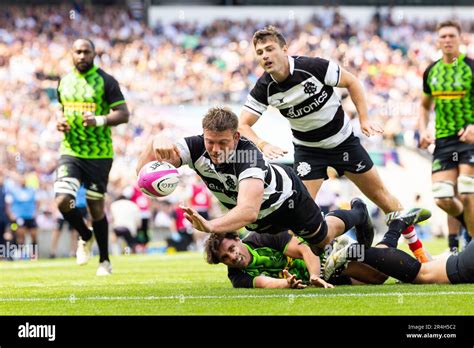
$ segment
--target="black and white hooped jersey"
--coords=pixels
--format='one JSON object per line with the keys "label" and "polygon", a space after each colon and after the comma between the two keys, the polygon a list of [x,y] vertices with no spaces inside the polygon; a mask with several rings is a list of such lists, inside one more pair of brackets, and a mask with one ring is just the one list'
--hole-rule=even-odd
{"label": "black and white hooped jersey", "polygon": [[293,193],[293,185],[292,180],[282,167],[268,163],[261,152],[253,143],[245,138],[240,139],[236,149],[224,164],[220,165],[213,164],[205,148],[204,137],[200,136],[187,137],[178,141],[177,145],[180,152],[182,164],[194,169],[217,199],[228,209],[234,208],[237,204],[239,184],[242,180],[249,178],[258,178],[264,182],[264,195],[257,222],[279,208]]}
{"label": "black and white hooped jersey", "polygon": [[322,148],[334,148],[348,138],[352,132],[352,127],[348,117],[343,110],[339,96],[335,92],[334,88],[340,81],[341,69],[336,63],[320,58],[302,57],[304,56],[294,57],[289,56],[290,75],[284,82],[276,82],[269,73],[265,73],[258,81],[248,96],[243,109],[260,117],[270,104],[279,110],[281,114],[289,120],[293,134],[293,143],[301,145]]}

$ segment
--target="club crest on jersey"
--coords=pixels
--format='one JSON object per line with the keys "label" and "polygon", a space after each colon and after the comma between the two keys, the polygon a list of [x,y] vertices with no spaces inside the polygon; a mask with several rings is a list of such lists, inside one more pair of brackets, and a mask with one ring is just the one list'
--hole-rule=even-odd
{"label": "club crest on jersey", "polygon": [[298,176],[303,177],[310,173],[311,171],[311,166],[309,163],[305,162],[300,162],[296,168]]}
{"label": "club crest on jersey", "polygon": [[316,85],[312,82],[308,81],[303,85],[304,89],[304,93],[305,93],[311,96],[316,94],[318,91],[318,89]]}

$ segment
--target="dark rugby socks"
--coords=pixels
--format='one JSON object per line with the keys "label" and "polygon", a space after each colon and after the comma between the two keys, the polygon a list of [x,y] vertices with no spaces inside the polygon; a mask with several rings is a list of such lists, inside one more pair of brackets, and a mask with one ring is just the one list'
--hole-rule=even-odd
{"label": "dark rugby socks", "polygon": [[338,218],[344,222],[345,226],[345,231],[347,231],[356,225],[363,223],[364,219],[364,213],[362,209],[354,208],[350,210],[335,210],[330,212],[325,216],[334,216]]}
{"label": "dark rugby socks", "polygon": [[96,240],[98,245],[100,256],[99,262],[109,261],[108,250],[108,222],[106,216],[104,215],[103,219],[97,221],[93,221],[93,228]]}
{"label": "dark rugby socks", "polygon": [[89,240],[92,236],[92,231],[88,228],[80,211],[78,208],[74,208],[69,211],[70,212],[64,213],[62,213],[63,216],[65,220],[69,222],[78,232],[81,238],[85,241]]}

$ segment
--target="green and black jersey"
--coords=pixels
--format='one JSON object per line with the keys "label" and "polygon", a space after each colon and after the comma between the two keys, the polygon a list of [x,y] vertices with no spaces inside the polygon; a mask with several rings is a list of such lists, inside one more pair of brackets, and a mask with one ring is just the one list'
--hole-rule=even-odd
{"label": "green and black jersey", "polygon": [[125,103],[124,98],[117,81],[111,76],[96,66],[85,73],[81,73],[75,70],[62,78],[59,83],[58,90],[58,98],[63,107],[64,115],[67,119],[71,127],[70,131],[66,133],[63,141],[61,145],[61,154],[82,158],[90,159],[109,158],[113,158],[113,147],[110,127],[105,126],[101,127],[84,127],[82,123],[84,113],[89,111],[96,115],[108,115],[112,107]]}
{"label": "green and black jersey", "polygon": [[[234,287],[239,288],[251,288],[255,286],[254,282],[255,278],[261,275],[276,278],[283,278],[283,270],[287,269],[289,273],[294,275],[305,282],[309,282],[309,274],[304,260],[290,258],[284,254],[293,236],[287,232],[282,232],[277,234],[264,234],[252,233],[246,237],[243,241],[252,256],[252,260],[245,269],[240,269],[228,267],[228,276]],[[302,243],[306,243],[302,239],[298,238]]]}
{"label": "green and black jersey", "polygon": [[473,110],[474,102],[474,82],[473,78],[474,66],[474,61],[462,54],[453,63],[449,64],[444,63],[441,59],[431,64],[425,71],[423,77],[423,90],[425,94],[433,97],[435,102],[436,123],[435,121],[436,135],[436,139],[457,135],[458,131],[467,125],[474,123],[474,114]]}

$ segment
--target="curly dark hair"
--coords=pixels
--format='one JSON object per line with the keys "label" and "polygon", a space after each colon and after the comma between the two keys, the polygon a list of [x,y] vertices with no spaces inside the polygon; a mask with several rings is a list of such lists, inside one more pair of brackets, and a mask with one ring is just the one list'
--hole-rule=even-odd
{"label": "curly dark hair", "polygon": [[238,233],[234,232],[229,232],[225,233],[221,233],[217,234],[215,233],[211,233],[205,244],[206,261],[210,264],[219,264],[221,261],[219,257],[219,248],[223,240],[226,239],[237,240],[239,237]]}

